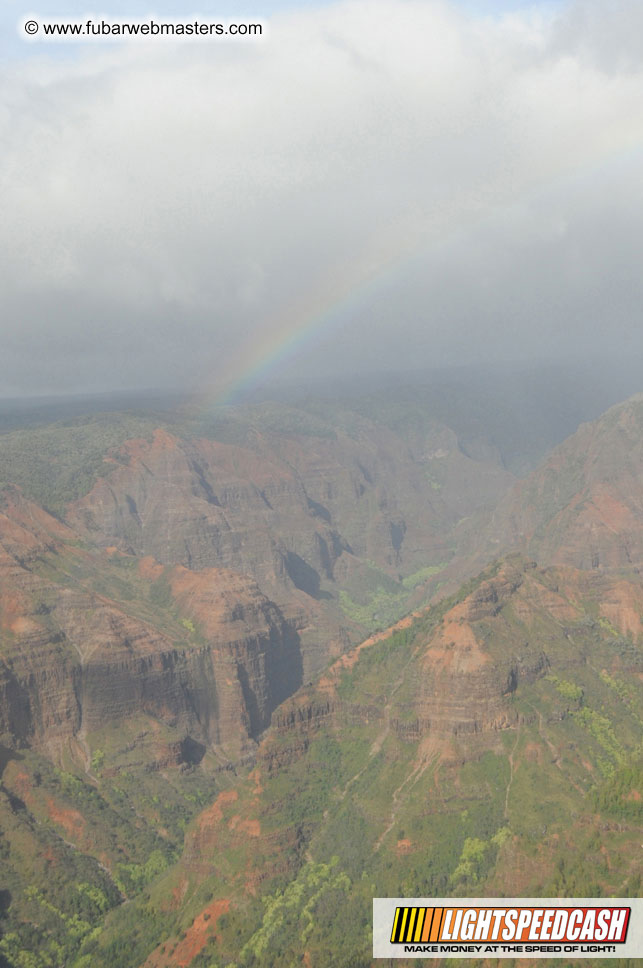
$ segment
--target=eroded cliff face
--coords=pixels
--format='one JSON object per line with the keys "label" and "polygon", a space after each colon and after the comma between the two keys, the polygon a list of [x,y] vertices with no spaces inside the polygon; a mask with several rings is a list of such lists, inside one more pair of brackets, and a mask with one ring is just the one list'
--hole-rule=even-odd
{"label": "eroded cliff face", "polygon": [[[131,440],[105,456],[104,473],[86,496],[69,507],[66,525],[22,498],[16,489],[5,490],[0,528],[3,601],[3,729],[23,743],[34,742],[59,750],[70,736],[83,736],[143,712],[200,743],[222,746],[241,755],[269,723],[272,712],[303,683],[312,679],[359,636],[359,628],[338,607],[338,590],[358,584],[371,565],[394,577],[452,554],[461,533],[477,528],[478,515],[495,502],[511,480],[491,459],[473,460],[461,451],[454,433],[437,425],[400,436],[354,415],[347,425],[325,435],[249,432],[243,445],[177,437],[160,428],[148,439]],[[538,471],[501,500],[490,527],[475,532],[476,554],[446,566],[439,579],[455,583],[506,547],[524,548],[542,561],[578,565],[594,571],[638,567],[643,555],[639,483],[643,468],[641,400],[633,400],[580,430]],[[510,714],[503,699],[521,677],[542,673],[543,656],[528,643],[492,660],[485,651],[484,624],[494,617],[471,618],[481,601],[459,606],[429,650],[411,707],[398,715],[400,731],[478,732],[488,723],[504,724]],[[620,600],[633,597],[630,587],[603,589],[602,616],[619,628]],[[131,588],[131,570],[118,582],[111,575],[119,561],[133,564],[137,579]],[[631,631],[638,620],[635,604],[624,610]],[[489,585],[487,610],[500,593],[496,584]]]}
{"label": "eroded cliff face", "polygon": [[[270,722],[272,711],[362,635],[357,619],[343,612],[338,600],[340,588],[377,594],[380,578],[396,583],[403,574],[446,560],[452,552],[450,533],[460,516],[494,501],[512,478],[490,460],[474,461],[460,450],[455,434],[436,424],[404,438],[353,413],[340,428],[307,434],[249,430],[242,445],[199,438],[183,439],[159,427],[148,439],[130,440],[105,455],[102,474],[86,496],[68,507],[65,524],[24,498],[16,488],[4,489],[0,522],[2,602],[1,729],[11,742],[38,747],[60,761],[68,750],[88,764],[96,736],[140,717],[155,719],[169,730],[164,745],[181,753],[184,738],[232,757],[243,756]],[[175,755],[158,750],[158,762]]]}
{"label": "eroded cliff face", "polygon": [[643,563],[643,495],[640,487],[643,474],[643,398],[639,396],[611,409],[595,422],[582,425],[574,435],[557,447],[539,469],[513,487],[500,502],[488,525],[474,540],[480,555],[492,555],[511,547],[523,550],[544,564],[568,564],[581,569],[609,571],[639,571]]}
{"label": "eroded cliff face", "polygon": [[[511,703],[511,697],[520,682],[532,681],[546,672],[549,662],[540,642],[531,642],[528,636],[516,640],[511,632],[503,627],[502,610],[515,598],[519,598],[525,575],[520,571],[505,567],[498,576],[486,581],[461,603],[448,611],[428,643],[422,663],[421,687],[417,699],[418,716],[412,726],[420,734],[429,733],[458,736],[515,727],[520,716]],[[494,640],[493,646],[489,641],[492,627]],[[503,640],[506,648],[498,647]]]}
{"label": "eroded cliff face", "polygon": [[[430,607],[398,623],[393,629],[367,640],[348,654],[338,659],[318,682],[314,690],[305,690],[276,710],[272,722],[278,731],[307,733],[333,721],[387,722],[387,729],[412,742],[429,736],[432,742],[444,745],[456,737],[463,741],[517,726],[519,717],[511,698],[520,683],[531,682],[546,674],[550,663],[539,637],[522,634],[517,638],[513,617],[517,609],[524,621],[533,620],[538,611],[532,599],[543,592],[540,581],[531,577],[532,564],[505,564],[498,574],[480,583],[466,598],[447,610],[436,624],[432,619],[433,611]],[[350,701],[340,687],[341,678],[374,646],[409,628],[414,629],[412,640],[400,656],[399,680],[379,683],[382,692],[369,703]],[[507,622],[502,613],[510,607],[513,621]],[[428,624],[426,634],[418,630],[423,620]]]}
{"label": "eroded cliff face", "polygon": [[232,744],[235,730],[240,727],[239,718],[245,709],[245,732],[255,738],[268,727],[273,710],[302,684],[303,663],[298,630],[303,620],[298,611],[288,617],[261,593],[256,583],[247,576],[218,569],[209,569],[196,573],[179,566],[171,571],[170,582],[174,598],[182,611],[196,622],[208,646],[213,675],[201,682],[203,718],[209,717],[212,689],[217,682],[227,685],[216,690],[219,700],[217,727],[220,735],[216,742]]}
{"label": "eroded cliff face", "polygon": [[[609,671],[617,675],[641,675],[640,655],[627,641],[639,641],[642,632],[643,592],[638,584],[609,575],[588,573],[569,567],[537,568],[536,563],[512,555],[463,598],[450,608],[430,607],[398,623],[392,629],[366,640],[333,663],[313,688],[301,690],[272,714],[275,731],[292,737],[288,746],[275,750],[268,739],[264,755],[280,765],[306,748],[305,736],[333,723],[381,723],[407,741],[427,740],[445,751],[457,739],[458,747],[478,756],[480,749],[494,746],[497,732],[517,728],[525,714],[514,702],[516,691],[554,672],[573,678],[587,663],[587,647],[577,644],[580,637],[602,635],[615,644],[609,655]],[[399,675],[393,682],[378,678],[376,672],[358,663],[374,647],[411,628],[412,636],[399,654]],[[360,668],[365,681],[359,703],[340,685],[347,671],[358,677]]]}
{"label": "eroded cliff face", "polygon": [[618,675],[641,672],[636,659],[627,657],[629,646],[620,636],[630,636],[637,642],[641,630],[640,617],[643,613],[643,594],[639,585],[607,575],[593,575],[571,567],[537,568],[535,563],[513,555],[500,566],[496,575],[481,582],[467,597],[446,612],[428,638],[421,657],[421,671],[415,687],[408,694],[416,713],[409,726],[408,710],[399,718],[400,729],[411,734],[461,738],[518,727],[523,713],[513,700],[518,690],[553,672],[574,678],[587,662],[587,647],[577,643],[585,635],[613,637],[614,646],[609,655],[611,671]]}
{"label": "eroded cliff face", "polygon": [[[185,442],[159,429],[150,441],[130,441],[113,457],[109,475],[99,481],[88,495],[69,510],[68,521],[103,547],[115,543],[135,555],[151,555],[164,564],[179,564],[197,571],[215,565],[251,575],[266,589],[292,590],[296,585],[287,572],[288,544],[292,544],[303,508],[308,529],[306,541],[319,569],[322,565],[324,540],[326,558],[333,543],[329,528],[309,511],[300,483],[286,469],[236,447],[209,441]],[[274,524],[275,517],[288,524],[283,539]]]}
{"label": "eroded cliff face", "polygon": [[[1,601],[0,730],[9,742],[45,749],[58,762],[66,749],[90,751],[85,739],[96,731],[113,728],[134,717],[148,716],[163,723],[181,738],[219,747],[230,755],[241,755],[267,726],[274,707],[302,683],[302,661],[298,632],[301,616],[292,613],[287,619],[276,605],[264,596],[251,578],[223,569],[207,569],[195,574],[177,566],[163,578],[171,594],[163,609],[145,599],[165,569],[150,560],[138,566],[139,586],[129,602],[118,603],[92,589],[92,580],[110,568],[110,555],[84,549],[72,531],[12,490],[5,491],[0,523],[0,597]],[[141,619],[142,609],[158,621]]]}
{"label": "eroded cliff face", "polygon": [[[347,432],[338,432],[331,438],[257,433],[246,447],[202,439],[185,441],[158,429],[151,440],[131,441],[108,459],[105,474],[85,498],[70,507],[67,521],[103,547],[115,543],[135,554],[152,555],[163,563],[177,563],[194,570],[213,566],[230,568],[253,576],[263,590],[280,603],[297,590],[318,599],[324,582],[332,582],[338,560],[345,556],[370,560],[396,574],[449,556],[449,531],[460,516],[497,499],[513,479],[503,469],[469,459],[458,450],[456,437],[440,430],[435,440],[410,447],[386,428],[375,428],[365,421]],[[444,491],[430,469],[451,467],[455,460],[459,472],[444,474],[452,484]],[[454,478],[462,479],[464,490],[452,486]]]}

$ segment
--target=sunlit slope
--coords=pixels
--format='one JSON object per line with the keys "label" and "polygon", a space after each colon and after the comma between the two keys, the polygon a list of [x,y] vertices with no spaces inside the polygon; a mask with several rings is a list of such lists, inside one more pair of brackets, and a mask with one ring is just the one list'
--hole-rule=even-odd
{"label": "sunlit slope", "polygon": [[333,664],[315,686],[302,690],[278,709],[250,776],[217,798],[189,827],[181,860],[148,888],[146,900],[113,911],[100,934],[83,949],[96,965],[324,965],[354,966],[370,964],[370,906],[373,895],[634,895],[640,892],[641,681],[643,666],[640,639],[643,594],[637,586],[564,568],[540,570],[521,559],[509,559],[466,586],[459,595]]}

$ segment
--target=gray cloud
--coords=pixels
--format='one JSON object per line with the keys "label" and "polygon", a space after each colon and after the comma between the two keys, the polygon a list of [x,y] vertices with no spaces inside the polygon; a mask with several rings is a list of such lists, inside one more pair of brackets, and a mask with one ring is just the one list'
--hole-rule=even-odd
{"label": "gray cloud", "polygon": [[5,70],[0,107],[0,138],[2,342],[0,393],[98,389],[213,381],[223,377],[239,342],[266,341],[319,319],[314,355],[299,357],[296,367],[377,367],[594,354],[616,347],[640,354],[641,252],[643,213],[641,182],[643,59],[638,3],[580,0],[555,18],[531,11],[497,20],[476,19],[445,3],[367,0],[272,17],[270,41],[259,46],[90,48],[72,61],[33,59]]}

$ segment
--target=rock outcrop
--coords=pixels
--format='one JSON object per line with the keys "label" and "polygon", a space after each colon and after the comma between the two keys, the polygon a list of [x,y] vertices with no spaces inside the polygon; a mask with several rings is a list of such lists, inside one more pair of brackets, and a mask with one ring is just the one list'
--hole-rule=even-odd
{"label": "rock outcrop", "polygon": [[[83,550],[72,531],[12,490],[5,491],[0,519],[0,572],[2,644],[0,655],[0,731],[10,742],[44,749],[57,760],[73,741],[105,728],[115,728],[131,717],[149,716],[166,724],[181,737],[222,748],[232,755],[240,755],[267,726],[273,709],[302,683],[302,662],[296,613],[286,618],[249,577],[222,569],[207,569],[196,574],[181,568],[169,569],[170,609],[185,617],[166,627],[136,616],[136,603],[118,603],[92,590],[90,576],[109,566],[109,557]],[[148,561],[139,571],[153,579],[159,571]]]}
{"label": "rock outcrop", "polygon": [[[314,688],[303,689],[275,711],[272,724],[277,734],[290,735],[289,746],[273,747],[269,741],[262,755],[268,761],[287,762],[290,755],[300,755],[311,735],[333,723],[386,723],[404,740],[417,741],[427,736],[441,746],[456,738],[465,745],[470,740],[478,748],[482,737],[519,726],[522,714],[512,700],[518,689],[549,674],[553,668],[573,678],[587,661],[583,650],[575,647],[574,635],[605,635],[616,644],[609,660],[614,674],[641,672],[635,661],[636,650],[624,636],[638,640],[642,632],[643,592],[639,585],[608,575],[592,574],[568,567],[537,568],[535,563],[514,554],[492,570],[496,573],[475,583],[475,588],[434,620],[438,606],[416,613],[414,625],[410,619],[360,645],[333,663]],[[345,698],[340,686],[344,674],[352,669],[359,678],[359,658],[404,629],[412,629],[412,636],[405,650],[399,680],[377,682],[381,693],[371,705]]]}

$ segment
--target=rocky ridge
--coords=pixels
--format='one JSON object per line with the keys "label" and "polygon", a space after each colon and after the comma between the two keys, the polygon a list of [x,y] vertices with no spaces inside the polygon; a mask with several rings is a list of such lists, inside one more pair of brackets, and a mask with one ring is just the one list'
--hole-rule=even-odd
{"label": "rocky ridge", "polygon": [[[159,899],[181,886],[181,903],[163,909],[177,924],[176,936],[152,948],[145,965],[171,965],[189,937],[194,945],[191,958],[206,950],[226,958],[253,953],[270,966],[303,954],[316,967],[328,962],[335,925],[346,907],[353,919],[341,929],[342,951],[367,964],[369,908],[375,886],[390,896],[436,896],[437,892],[490,894],[511,885],[522,893],[589,889],[586,881],[565,882],[561,857],[577,857],[582,844],[583,870],[592,871],[598,890],[636,890],[638,828],[631,762],[641,738],[636,702],[643,676],[640,631],[633,616],[643,616],[643,596],[638,585],[607,575],[590,574],[565,566],[543,569],[514,556],[486,572],[459,595],[366,642],[335,661],[315,685],[304,688],[277,708],[250,775],[204,810],[189,830],[182,858],[158,889]],[[227,917],[206,929],[208,911],[225,903]],[[314,930],[300,934],[309,909],[315,911]],[[208,884],[215,893],[204,905],[202,899]]]}
{"label": "rocky ridge", "polygon": [[524,480],[519,482],[501,499],[488,524],[477,537],[476,547],[479,555],[496,553],[500,549],[517,548],[546,564],[568,564],[581,569],[638,574],[643,563],[643,397],[639,395],[611,409],[595,422],[581,425],[577,432],[557,447],[543,464]]}

